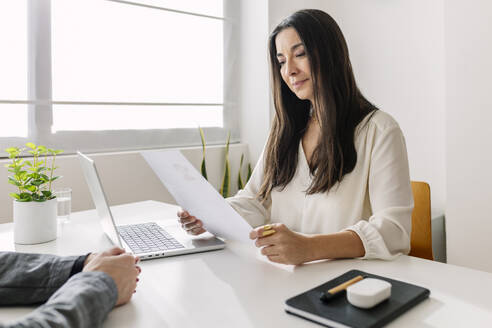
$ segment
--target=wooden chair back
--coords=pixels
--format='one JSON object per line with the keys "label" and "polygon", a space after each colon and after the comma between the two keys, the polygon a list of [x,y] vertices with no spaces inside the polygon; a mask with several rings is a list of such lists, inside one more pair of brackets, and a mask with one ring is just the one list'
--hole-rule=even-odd
{"label": "wooden chair back", "polygon": [[411,181],[411,185],[414,199],[414,209],[412,215],[411,249],[409,255],[426,259],[433,260],[432,243],[431,216],[431,210],[430,187],[426,182]]}

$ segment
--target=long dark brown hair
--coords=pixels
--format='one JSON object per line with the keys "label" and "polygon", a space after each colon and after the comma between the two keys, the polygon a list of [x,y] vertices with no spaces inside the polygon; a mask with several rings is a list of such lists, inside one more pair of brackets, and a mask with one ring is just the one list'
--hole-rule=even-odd
{"label": "long dark brown hair", "polygon": [[264,179],[259,191],[258,198],[265,199],[276,186],[282,190],[292,179],[297,168],[299,143],[307,127],[311,104],[310,100],[301,100],[291,91],[281,77],[275,41],[278,34],[283,30],[290,27],[296,30],[302,42],[310,65],[314,97],[313,109],[321,128],[321,136],[309,163],[310,170],[313,180],[306,193],[311,194],[328,191],[354,169],[357,159],[357,155],[354,143],[355,128],[366,116],[377,109],[362,95],[356,84],[349,57],[348,48],[344,37],[338,25],[332,17],[323,11],[309,9],[298,11],[285,19],[271,33],[269,40],[270,71],[274,104],[276,113],[264,153]]}

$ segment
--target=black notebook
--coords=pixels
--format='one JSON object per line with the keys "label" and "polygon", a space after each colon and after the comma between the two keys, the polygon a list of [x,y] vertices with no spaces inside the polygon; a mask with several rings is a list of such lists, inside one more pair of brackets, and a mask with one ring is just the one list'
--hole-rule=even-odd
{"label": "black notebook", "polygon": [[[308,291],[289,299],[285,303],[285,308],[286,312],[329,327],[354,327],[358,328],[381,327],[393,320],[426,298],[431,294],[429,290],[418,286],[357,270],[351,270],[338,277],[327,282]],[[370,278],[374,278],[384,280],[388,282],[392,285],[390,298],[370,309],[363,309],[355,307],[348,302],[345,295],[341,295],[325,303],[320,300],[320,296],[321,292],[332,288],[359,275],[364,275]]]}

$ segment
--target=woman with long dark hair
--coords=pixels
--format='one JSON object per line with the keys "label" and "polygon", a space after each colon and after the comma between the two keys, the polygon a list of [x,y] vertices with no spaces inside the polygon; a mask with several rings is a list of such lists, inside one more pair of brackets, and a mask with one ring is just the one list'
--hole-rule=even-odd
{"label": "woman with long dark hair", "polygon": [[[397,122],[389,115],[379,110],[366,99],[357,87],[349,58],[347,45],[340,28],[330,15],[318,10],[301,10],[288,17],[275,28],[269,39],[269,52],[273,97],[276,113],[266,146],[249,182],[237,195],[228,199],[232,207],[255,228],[249,235],[271,261],[288,264],[298,264],[315,260],[353,257],[391,259],[402,253],[408,253],[410,248],[411,217],[413,202],[405,141]],[[205,231],[200,220],[183,211],[178,214],[185,229],[192,234],[199,234]]]}

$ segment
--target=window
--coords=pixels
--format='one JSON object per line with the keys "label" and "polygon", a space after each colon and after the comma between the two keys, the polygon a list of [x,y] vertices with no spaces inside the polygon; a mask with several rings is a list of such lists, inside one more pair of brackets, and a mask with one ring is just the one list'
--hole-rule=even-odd
{"label": "window", "polygon": [[[0,57],[0,71],[7,65],[11,75],[0,76],[0,109],[1,121],[0,144],[22,143],[22,139],[12,139],[18,130],[19,137],[29,138],[36,142],[67,150],[101,151],[191,145],[200,143],[197,126],[204,128],[208,143],[223,143],[230,129],[233,141],[238,139],[237,126],[233,114],[236,109],[233,85],[235,76],[230,62],[234,62],[236,47],[234,21],[226,16],[235,16],[236,1],[210,0],[150,0],[128,1],[106,0],[47,0],[35,1],[7,0],[0,3],[0,13],[11,20],[1,19],[0,24],[6,24],[9,30],[16,30],[19,46],[8,50],[17,65],[9,65],[10,60]],[[6,117],[13,117],[21,123],[15,127],[6,123]],[[0,34],[0,41],[6,43],[2,38],[14,38],[10,34]]]}
{"label": "window", "polygon": [[0,138],[5,137],[27,137],[28,133],[27,106],[27,29],[27,20],[26,16],[27,10],[26,1],[12,0],[5,0],[0,2],[0,44],[4,45],[0,54],[0,99],[5,101],[0,102]]}

